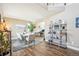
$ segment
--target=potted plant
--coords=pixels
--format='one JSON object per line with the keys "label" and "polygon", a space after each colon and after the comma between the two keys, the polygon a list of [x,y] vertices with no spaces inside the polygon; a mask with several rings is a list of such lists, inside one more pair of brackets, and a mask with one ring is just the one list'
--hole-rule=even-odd
{"label": "potted plant", "polygon": [[33,31],[35,27],[33,23],[30,23],[28,26],[29,31],[32,32],[33,32]]}

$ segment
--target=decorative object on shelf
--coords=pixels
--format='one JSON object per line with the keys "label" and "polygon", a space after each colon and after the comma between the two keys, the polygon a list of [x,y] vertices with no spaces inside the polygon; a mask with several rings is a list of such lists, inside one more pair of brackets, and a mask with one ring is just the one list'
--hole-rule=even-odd
{"label": "decorative object on shelf", "polygon": [[[59,46],[62,47],[66,48],[67,46],[66,47],[67,37],[67,24],[63,23],[62,20],[58,20],[58,22],[56,21],[57,22],[52,22],[50,26],[49,25],[49,30],[48,34],[49,36],[49,40],[48,38],[49,43],[54,44]],[[51,28],[50,29],[50,27],[51,27]],[[49,34],[49,32],[50,32],[50,33]],[[51,42],[52,40],[52,43]]]}

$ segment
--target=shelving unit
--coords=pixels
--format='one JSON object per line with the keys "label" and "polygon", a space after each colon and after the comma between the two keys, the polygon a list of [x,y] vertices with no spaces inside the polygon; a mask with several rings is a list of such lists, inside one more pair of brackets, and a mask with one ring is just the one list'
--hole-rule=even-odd
{"label": "shelving unit", "polygon": [[64,25],[62,22],[59,22],[55,23],[50,23],[49,30],[48,36],[49,34],[50,36],[49,40],[48,40],[50,44],[54,44],[58,46],[66,48],[67,46],[66,47],[67,39],[67,24],[64,23]]}
{"label": "shelving unit", "polygon": [[11,31],[0,31],[0,56],[4,56],[9,54],[11,57],[12,53],[12,49],[11,45],[12,47],[11,42]]}

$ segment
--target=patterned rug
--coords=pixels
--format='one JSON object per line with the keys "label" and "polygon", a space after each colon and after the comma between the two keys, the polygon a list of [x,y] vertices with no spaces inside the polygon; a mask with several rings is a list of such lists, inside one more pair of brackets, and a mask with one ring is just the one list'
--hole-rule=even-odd
{"label": "patterned rug", "polygon": [[40,40],[31,41],[33,42],[28,45],[27,45],[25,41],[20,40],[16,39],[14,39],[13,41],[12,39],[12,44],[13,52],[15,52],[19,50],[33,46],[41,43],[42,41],[43,40],[38,41]]}

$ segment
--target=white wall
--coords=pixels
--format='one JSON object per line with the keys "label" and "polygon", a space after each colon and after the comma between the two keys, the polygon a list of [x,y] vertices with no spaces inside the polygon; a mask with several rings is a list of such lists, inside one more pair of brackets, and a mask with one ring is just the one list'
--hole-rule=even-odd
{"label": "white wall", "polygon": [[2,18],[3,15],[2,4],[0,4],[0,12]]}
{"label": "white wall", "polygon": [[[49,21],[49,20],[55,20],[55,21],[61,19],[64,20],[65,22],[67,22],[67,34],[68,34],[68,37],[67,37],[67,44],[68,46],[71,46],[75,48],[78,48],[79,49],[79,28],[77,28],[75,27],[75,19],[76,19],[76,17],[79,17],[79,4],[72,4],[66,7],[65,11],[49,18],[49,20],[48,20]],[[46,30],[46,32],[48,31]],[[47,33],[46,34],[47,35]],[[46,24],[47,25],[47,24]],[[47,27],[47,26],[46,26]],[[47,39],[47,38],[46,38]]]}
{"label": "white wall", "polygon": [[67,26],[69,38],[68,41],[68,45],[78,48],[79,48],[79,28],[77,28],[75,27],[75,23],[76,17],[79,17],[79,4],[74,4],[70,5],[70,6],[66,8],[65,15],[66,16],[64,16],[67,21],[67,25],[69,26]]}

